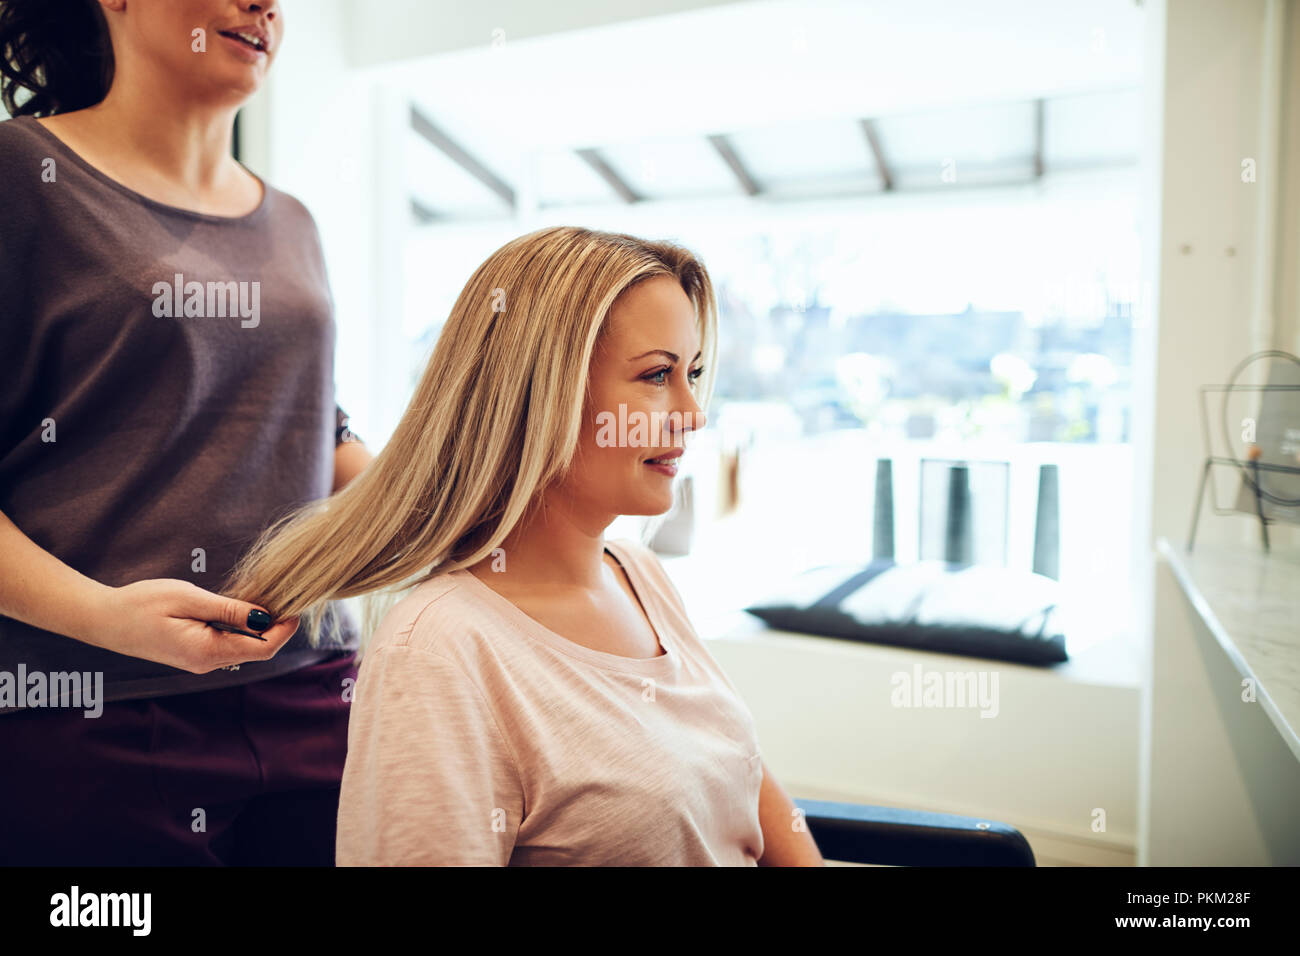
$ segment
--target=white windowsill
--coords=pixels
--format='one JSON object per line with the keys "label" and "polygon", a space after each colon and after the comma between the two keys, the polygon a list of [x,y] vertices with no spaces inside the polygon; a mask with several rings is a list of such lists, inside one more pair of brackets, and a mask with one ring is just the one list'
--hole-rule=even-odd
{"label": "white windowsill", "polygon": [[[935,653],[888,645],[774,630],[742,610],[758,596],[783,587],[798,572],[816,563],[805,555],[772,546],[772,542],[747,531],[748,524],[735,515],[712,523],[706,534],[696,536],[690,555],[659,557],[683,598],[695,629],[704,639],[757,643],[789,648],[794,647],[815,654],[861,659],[865,656],[910,664],[919,659],[929,661],[932,666],[969,669],[987,659]],[[1132,623],[1100,616],[1087,633],[1067,633],[1065,642],[1070,661],[1046,667],[997,661],[993,664],[1049,680],[1137,690],[1142,678],[1137,644]],[[1076,629],[1088,627],[1076,610],[1073,618]]]}

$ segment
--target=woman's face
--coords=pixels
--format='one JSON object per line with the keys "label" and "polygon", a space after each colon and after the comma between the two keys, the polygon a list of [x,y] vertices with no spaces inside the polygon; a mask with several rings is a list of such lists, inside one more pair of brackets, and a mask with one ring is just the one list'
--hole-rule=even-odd
{"label": "woman's face", "polygon": [[99,0],[109,23],[118,70],[131,69],[147,74],[160,74],[172,88],[181,87],[194,98],[223,105],[238,105],[258,90],[277,52],[284,33],[282,9],[277,1],[255,2],[248,0]]}
{"label": "woman's face", "polygon": [[694,306],[676,278],[658,276],[638,282],[616,300],[592,359],[583,427],[573,465],[561,485],[562,492],[578,507],[606,521],[618,515],[651,515],[666,512],[673,504],[672,483],[687,434],[705,425],[705,416],[696,400],[700,345]]}

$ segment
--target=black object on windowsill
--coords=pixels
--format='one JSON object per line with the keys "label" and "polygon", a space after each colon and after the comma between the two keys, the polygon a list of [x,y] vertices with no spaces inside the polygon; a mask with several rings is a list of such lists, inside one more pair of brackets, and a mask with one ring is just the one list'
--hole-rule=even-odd
{"label": "black object on windowsill", "polygon": [[[885,458],[877,462],[873,561],[866,566],[826,566],[809,571],[792,581],[788,593],[746,608],[747,612],[778,629],[945,653],[1047,666],[1068,660],[1063,620],[1059,611],[1059,478],[1056,464],[1040,465],[1033,573],[971,563],[975,555],[971,482],[972,467],[964,462],[950,462],[942,524],[942,559],[901,566],[894,561],[892,463]],[[988,484],[1005,514],[1006,476],[995,469],[984,474],[1001,480]],[[1005,558],[1005,539],[995,557]]]}
{"label": "black object on windowsill", "polygon": [[1039,665],[1051,665],[1069,660],[1057,600],[1059,584],[1042,575],[999,568],[927,562],[901,566],[888,559],[873,561],[864,568],[829,566],[808,571],[795,580],[790,593],[745,609],[775,629],[945,653]]}

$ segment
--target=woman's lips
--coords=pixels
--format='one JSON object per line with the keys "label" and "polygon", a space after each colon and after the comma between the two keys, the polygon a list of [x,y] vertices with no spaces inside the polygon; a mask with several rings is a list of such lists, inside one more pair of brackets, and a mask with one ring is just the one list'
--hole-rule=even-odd
{"label": "woman's lips", "polygon": [[678,463],[682,453],[681,449],[655,458],[646,460],[645,465],[669,477],[675,476],[678,472]]}
{"label": "woman's lips", "polygon": [[257,62],[267,56],[266,50],[255,46],[240,38],[223,32],[218,35],[242,58],[249,62]]}

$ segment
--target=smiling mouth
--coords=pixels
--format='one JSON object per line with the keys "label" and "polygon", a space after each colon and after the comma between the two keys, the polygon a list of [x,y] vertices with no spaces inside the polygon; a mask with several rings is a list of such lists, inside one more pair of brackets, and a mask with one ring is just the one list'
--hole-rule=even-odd
{"label": "smiling mouth", "polygon": [[262,39],[254,35],[242,32],[231,32],[221,31],[220,35],[230,38],[246,45],[255,50],[262,52],[266,52],[266,44]]}

